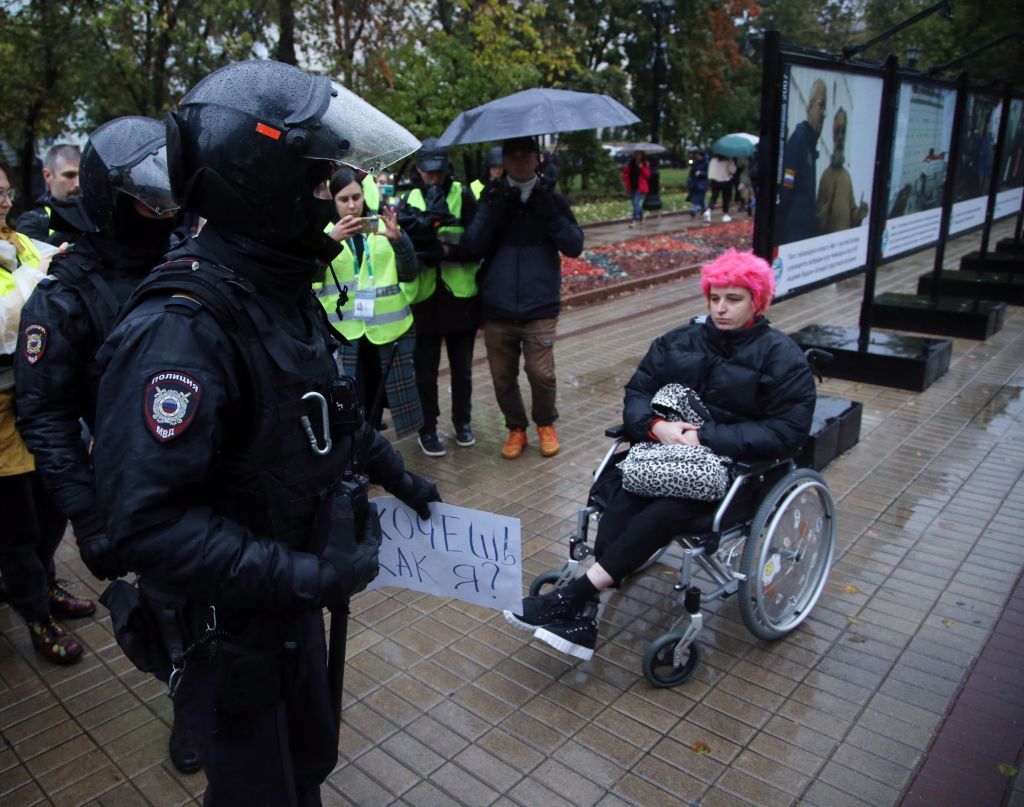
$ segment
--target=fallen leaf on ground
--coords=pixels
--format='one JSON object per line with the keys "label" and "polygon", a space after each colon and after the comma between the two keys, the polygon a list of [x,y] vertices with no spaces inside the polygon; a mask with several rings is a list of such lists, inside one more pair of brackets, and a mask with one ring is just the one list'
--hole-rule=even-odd
{"label": "fallen leaf on ground", "polygon": [[696,740],[691,745],[691,750],[699,755],[707,755],[711,753],[711,747],[705,742],[701,740]]}

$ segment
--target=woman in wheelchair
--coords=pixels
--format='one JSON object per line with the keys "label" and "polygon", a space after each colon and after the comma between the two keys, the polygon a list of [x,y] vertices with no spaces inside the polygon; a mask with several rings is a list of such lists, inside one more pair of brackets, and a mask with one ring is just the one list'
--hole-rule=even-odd
{"label": "woman in wheelchair", "polygon": [[[798,451],[810,431],[816,396],[812,372],[801,350],[788,336],[772,328],[764,316],[775,292],[775,281],[769,263],[751,254],[730,250],[702,268],[701,285],[709,306],[705,322],[681,326],[656,339],[625,388],[624,423],[626,434],[634,444],[643,441],[672,445],[704,445],[720,456],[742,461],[788,458]],[[679,498],[652,498],[636,495],[620,487],[612,495],[599,522],[594,551],[596,561],[583,576],[547,594],[524,598],[520,615],[505,611],[507,621],[559,650],[585,660],[593,656],[597,635],[597,594],[602,590],[617,585],[669,542],[695,518],[715,508],[715,503]],[[663,420],[652,407],[652,397],[667,384],[681,384],[695,391],[711,416],[701,425]]]}

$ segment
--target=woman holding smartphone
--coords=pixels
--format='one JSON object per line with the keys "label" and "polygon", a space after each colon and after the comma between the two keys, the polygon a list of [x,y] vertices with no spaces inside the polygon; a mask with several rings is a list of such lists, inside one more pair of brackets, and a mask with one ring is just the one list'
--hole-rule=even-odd
{"label": "woman holding smartphone", "polygon": [[[327,268],[322,282],[314,283],[314,289],[335,329],[349,342],[341,351],[344,372],[356,379],[361,401],[369,414],[385,371],[385,404],[389,409],[397,438],[418,431],[422,418],[413,363],[415,336],[409,300],[413,298],[420,269],[411,240],[398,228],[396,211],[383,205],[378,216],[371,216],[358,175],[352,168],[342,167],[331,178],[329,188],[337,209],[338,221],[326,229],[327,234],[341,245],[341,251]],[[347,300],[342,301],[341,290],[347,287]]]}

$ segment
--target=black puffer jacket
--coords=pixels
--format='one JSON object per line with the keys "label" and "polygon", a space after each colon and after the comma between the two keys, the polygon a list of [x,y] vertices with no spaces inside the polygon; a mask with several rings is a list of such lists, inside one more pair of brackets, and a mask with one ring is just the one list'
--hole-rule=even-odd
{"label": "black puffer jacket", "polygon": [[751,326],[735,330],[719,330],[712,321],[680,327],[655,340],[625,389],[624,423],[629,437],[634,441],[649,440],[648,431],[656,416],[651,407],[652,396],[666,384],[676,382],[693,388],[708,407],[713,420],[699,429],[699,441],[716,453],[739,460],[786,458],[798,451],[809,433],[816,397],[813,377],[808,363],[797,345],[786,335],[773,329],[762,316]]}
{"label": "black puffer jacket", "polygon": [[583,233],[572,214],[568,201],[553,190],[549,182],[540,178],[524,205],[517,190],[502,179],[491,183],[482,195],[476,217],[461,239],[464,248],[484,258],[478,278],[483,320],[528,321],[557,317],[560,309],[561,267],[560,253],[575,258],[583,250]]}

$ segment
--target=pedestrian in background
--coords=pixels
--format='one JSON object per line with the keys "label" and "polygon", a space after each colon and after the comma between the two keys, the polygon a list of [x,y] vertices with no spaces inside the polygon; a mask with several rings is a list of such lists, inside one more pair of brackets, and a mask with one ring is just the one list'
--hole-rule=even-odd
{"label": "pedestrian in background", "polygon": [[708,170],[708,175],[711,191],[710,203],[704,214],[705,221],[710,221],[712,212],[721,194],[722,200],[722,222],[728,222],[732,220],[728,214],[732,198],[733,182],[736,171],[735,162],[730,158],[717,155],[712,156]]}
{"label": "pedestrian in background", "polygon": [[649,164],[643,151],[638,150],[634,152],[633,157],[623,168],[621,175],[626,192],[630,195],[632,204],[631,221],[629,227],[632,228],[643,221],[643,203],[649,191],[649,184],[651,173]]}
{"label": "pedestrian in background", "polygon": [[690,213],[692,218],[705,212],[705,203],[708,186],[708,161],[703,151],[699,149],[694,152],[694,156],[691,162],[687,183],[688,193],[688,200],[692,205]]}

